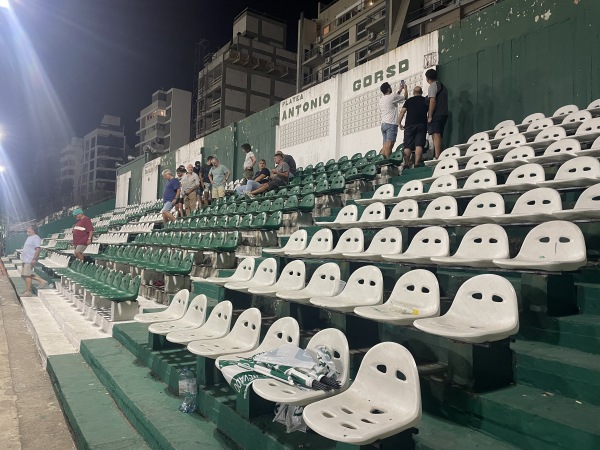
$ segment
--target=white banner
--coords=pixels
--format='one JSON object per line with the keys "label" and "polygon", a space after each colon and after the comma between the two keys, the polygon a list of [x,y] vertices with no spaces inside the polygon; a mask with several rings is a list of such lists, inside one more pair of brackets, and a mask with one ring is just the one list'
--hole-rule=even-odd
{"label": "white banner", "polygon": [[202,161],[201,148],[202,150],[204,138],[203,137],[194,141],[179,148],[176,152],[176,167],[182,165],[186,166],[191,163],[193,165],[197,161]]}
{"label": "white banner", "polygon": [[161,162],[161,156],[143,165],[144,167],[142,177],[142,181],[141,202],[154,201],[161,196],[158,192],[159,170]]}
{"label": "white banner", "polygon": [[116,197],[115,206],[116,208],[123,207],[128,205],[129,193],[129,183],[131,176],[131,170],[129,172],[122,174],[117,177],[116,190]]}

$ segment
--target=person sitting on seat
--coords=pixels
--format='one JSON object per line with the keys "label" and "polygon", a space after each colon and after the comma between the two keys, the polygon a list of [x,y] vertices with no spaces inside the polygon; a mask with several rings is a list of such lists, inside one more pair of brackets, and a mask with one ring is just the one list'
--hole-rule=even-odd
{"label": "person sitting on seat", "polygon": [[283,161],[283,154],[280,152],[276,152],[274,156],[275,164],[276,164],[275,168],[270,171],[271,177],[269,182],[263,184],[256,189],[247,193],[248,196],[252,198],[256,195],[269,190],[276,189],[287,184],[289,177],[290,168],[289,168],[288,164]]}
{"label": "person sitting on seat", "polygon": [[242,196],[247,192],[253,191],[259,187],[263,184],[268,183],[270,175],[270,171],[266,167],[266,160],[262,159],[259,162],[259,169],[254,175],[254,179],[249,179],[245,185],[241,185],[235,188],[237,195]]}

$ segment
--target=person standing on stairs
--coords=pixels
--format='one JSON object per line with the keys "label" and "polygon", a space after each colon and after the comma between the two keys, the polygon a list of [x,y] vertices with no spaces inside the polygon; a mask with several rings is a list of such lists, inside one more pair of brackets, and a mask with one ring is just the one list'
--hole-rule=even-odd
{"label": "person standing on stairs", "polygon": [[402,81],[398,92],[394,94],[390,84],[386,82],[381,85],[380,89],[383,95],[379,101],[379,105],[381,116],[381,131],[383,138],[383,146],[380,152],[386,159],[390,158],[394,144],[396,140],[398,132],[398,107],[399,103],[404,101],[408,98],[407,85]]}
{"label": "person standing on stairs", "polygon": [[41,239],[38,235],[38,230],[36,225],[32,225],[27,228],[27,233],[28,237],[25,242],[21,255],[21,260],[23,263],[21,277],[25,279],[26,287],[25,291],[19,295],[22,297],[31,297],[32,295],[31,288],[33,278],[38,282],[38,289],[42,288],[48,283],[44,280],[35,274],[34,270],[41,250]]}
{"label": "person standing on stairs", "polygon": [[445,85],[438,80],[437,70],[433,69],[428,69],[425,73],[426,80],[429,85],[428,92],[429,109],[428,112],[428,132],[432,137],[434,148],[434,155],[435,159],[439,158],[442,151],[442,140],[444,128],[449,115],[448,108],[448,91]]}
{"label": "person standing on stairs", "polygon": [[92,239],[94,228],[89,217],[85,216],[82,209],[76,208],[72,214],[77,220],[77,221],[73,229],[73,237],[74,253],[77,259],[83,261],[84,257],[83,253],[88,245],[92,244]]}

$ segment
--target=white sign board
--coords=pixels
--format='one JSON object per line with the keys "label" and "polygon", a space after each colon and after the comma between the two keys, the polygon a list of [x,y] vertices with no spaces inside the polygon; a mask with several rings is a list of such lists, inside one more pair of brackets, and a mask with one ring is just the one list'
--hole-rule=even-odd
{"label": "white sign board", "polygon": [[191,163],[193,165],[197,161],[202,161],[201,150],[204,144],[203,145],[204,137],[198,139],[179,148],[176,152],[176,167],[182,165],[186,166]]}
{"label": "white sign board", "polygon": [[160,174],[158,173],[160,168],[161,158],[159,157],[145,164],[143,170],[142,179],[141,202],[155,201],[159,197],[158,188],[158,183]]}
{"label": "white sign board", "polygon": [[116,190],[115,208],[123,207],[128,205],[129,193],[129,184],[131,176],[131,170],[129,172],[122,174],[117,177]]}

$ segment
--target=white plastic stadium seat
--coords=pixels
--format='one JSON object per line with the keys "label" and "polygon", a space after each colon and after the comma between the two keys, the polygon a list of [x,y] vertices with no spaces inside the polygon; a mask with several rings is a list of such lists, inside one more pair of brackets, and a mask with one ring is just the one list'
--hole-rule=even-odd
{"label": "white plastic stadium seat", "polygon": [[355,314],[372,320],[399,325],[411,325],[417,318],[434,317],[439,316],[440,306],[440,294],[438,281],[432,272],[422,269],[416,269],[403,274],[396,283],[388,299],[384,304],[375,306],[361,306],[354,309]]}
{"label": "white plastic stadium seat", "polygon": [[474,156],[482,153],[491,152],[492,150],[492,146],[489,141],[480,141],[472,143],[467,149],[464,156],[457,160],[460,162],[464,162]]}
{"label": "white plastic stadium seat", "polygon": [[553,219],[553,212],[562,210],[562,201],[560,195],[556,190],[549,188],[536,188],[522,194],[516,201],[510,214],[496,215],[490,215],[490,219],[497,223],[508,224],[512,223],[535,222],[541,222]]}
{"label": "white plastic stadium seat", "polygon": [[456,178],[465,178],[477,171],[486,168],[494,163],[494,156],[489,152],[482,153],[476,154],[469,159],[466,164],[465,168],[458,171],[453,174]]}
{"label": "white plastic stadium seat", "polygon": [[385,260],[420,264],[429,264],[432,256],[447,256],[449,253],[449,236],[447,230],[438,226],[423,228],[414,236],[408,248],[404,254],[394,255],[384,255]]}
{"label": "white plastic stadium seat", "polygon": [[359,253],[364,251],[364,235],[362,229],[358,228],[350,228],[341,235],[334,249],[326,252],[316,252],[310,253],[309,257],[314,258],[323,258],[327,259],[332,258],[340,258],[344,257],[344,254]]}
{"label": "white plastic stadium seat", "polygon": [[449,158],[440,159],[438,163],[435,167],[434,171],[431,177],[419,180],[424,183],[428,183],[444,175],[451,174],[459,170],[459,165],[456,159],[448,157]]}
{"label": "white plastic stadium seat", "polygon": [[411,219],[406,219],[401,223],[406,226],[410,225],[443,224],[445,223],[445,219],[451,217],[456,217],[458,214],[458,208],[456,198],[449,196],[442,196],[444,197],[439,197],[430,202],[421,218]]}
{"label": "white plastic stadium seat", "polygon": [[450,308],[445,315],[435,318],[418,319],[414,323],[415,327],[425,332],[454,340],[475,344],[505,339],[517,333],[519,329],[519,320],[517,299],[515,291],[510,282],[501,276],[489,274],[472,277],[460,286]]}
{"label": "white plastic stadium seat", "polygon": [[378,187],[371,198],[365,199],[356,199],[354,203],[361,204],[368,204],[372,203],[377,202],[384,199],[390,199],[394,198],[394,184],[385,184]]}
{"label": "white plastic stadium seat", "polygon": [[307,230],[301,229],[294,232],[293,234],[289,236],[288,240],[284,246],[280,248],[263,248],[262,251],[266,253],[272,254],[281,255],[289,251],[301,251],[305,249],[308,243]]}
{"label": "white plastic stadium seat", "polygon": [[573,138],[583,142],[589,142],[594,140],[600,136],[600,117],[595,117],[595,118],[588,120],[580,125],[577,130]]}
{"label": "white plastic stadium seat", "polygon": [[456,177],[452,174],[446,174],[448,175],[443,175],[433,180],[430,185],[428,192],[420,195],[416,197],[418,200],[422,200],[431,198],[435,198],[447,191],[453,191],[457,189],[458,183]]}
{"label": "white plastic stadium seat", "polygon": [[368,306],[381,304],[383,300],[383,276],[380,269],[374,266],[364,266],[359,268],[351,274],[342,292],[334,296],[317,296],[310,299],[310,303],[318,306],[345,312],[352,312],[356,306]]}
{"label": "white plastic stadium seat", "polygon": [[343,257],[361,260],[378,261],[385,261],[382,255],[391,255],[400,254],[402,251],[402,234],[400,229],[395,227],[388,227],[381,230],[373,237],[369,246],[363,253],[344,253]]}
{"label": "white plastic stadium seat", "polygon": [[227,289],[245,292],[250,288],[255,287],[261,287],[273,285],[276,281],[277,275],[277,260],[274,258],[267,258],[261,262],[252,278],[248,281],[234,282],[228,282],[223,286]]}
{"label": "white plastic stadium seat", "polygon": [[317,268],[313,274],[309,282],[304,289],[290,291],[286,290],[277,292],[276,297],[303,303],[309,303],[310,298],[320,295],[330,296],[335,295],[340,292],[342,286],[340,268],[337,263],[325,263]]}
{"label": "white plastic stadium seat", "polygon": [[464,212],[461,216],[444,218],[446,224],[456,225],[465,224],[473,224],[488,223],[491,216],[496,216],[504,214],[505,210],[505,205],[503,197],[499,194],[494,192],[486,192],[475,197],[469,202]]}
{"label": "white plastic stadium seat", "polygon": [[587,188],[579,197],[573,209],[569,209],[556,211],[553,212],[553,216],[558,219],[567,220],[575,220],[596,219],[600,218],[600,183]]}
{"label": "white plastic stadium seat", "polygon": [[397,196],[390,199],[382,199],[383,204],[391,204],[396,203],[400,200],[417,196],[424,192],[423,180],[411,180],[401,186],[400,190]]}
{"label": "white plastic stadium seat", "polygon": [[544,119],[539,119],[530,123],[526,130],[522,134],[529,138],[532,138],[536,136],[544,129],[554,126],[554,122],[549,118],[542,118]]}
{"label": "white plastic stadium seat", "polygon": [[437,159],[425,161],[425,166],[433,166],[438,164],[442,160],[446,158],[451,158],[456,159],[461,157],[461,149],[457,147],[449,147],[441,152],[439,158]]}
{"label": "white plastic stadium seat", "polygon": [[590,148],[583,150],[582,149],[578,156],[587,156],[600,157],[600,137],[599,137],[591,144]]}
{"label": "white plastic stadium seat", "polygon": [[346,337],[343,332],[333,328],[327,328],[316,333],[307,344],[306,351],[317,361],[317,349],[321,347],[326,347],[332,356],[333,362],[339,375],[337,378],[341,385],[341,389],[328,391],[305,389],[283,383],[273,379],[260,379],[253,382],[252,387],[256,394],[269,401],[297,406],[305,406],[318,400],[337,394],[346,390],[349,384],[349,347]]}
{"label": "white plastic stadium seat", "polygon": [[532,123],[538,120],[546,118],[544,117],[546,116],[542,113],[534,113],[529,115],[524,118],[521,124],[529,126]]}
{"label": "white plastic stadium seat", "polygon": [[223,286],[227,283],[244,282],[250,280],[254,274],[255,262],[255,257],[247,257],[241,261],[233,274],[228,277],[211,277],[207,278],[191,277],[192,281],[204,282]]}
{"label": "white plastic stadium seat", "polygon": [[207,297],[203,294],[199,294],[191,301],[185,314],[181,319],[167,322],[154,323],[148,327],[148,331],[155,334],[166,335],[171,332],[191,330],[199,328],[205,323],[207,308]]}
{"label": "white plastic stadium seat", "polygon": [[525,164],[518,167],[511,171],[503,185],[498,185],[493,189],[497,192],[515,192],[527,190],[533,188],[537,185],[545,180],[545,175],[544,168],[538,164],[531,163],[529,164]]}
{"label": "white plastic stadium seat", "polygon": [[439,265],[444,266],[481,267],[495,267],[493,260],[500,258],[509,258],[509,243],[507,235],[505,231],[501,226],[494,224],[482,224],[468,231],[461,240],[459,247],[454,255],[441,257],[432,257],[431,261]]}
{"label": "white plastic stadium seat", "polygon": [[321,229],[314,234],[311,239],[308,245],[304,250],[289,250],[284,253],[287,255],[293,257],[297,257],[308,256],[312,252],[325,252],[330,251],[333,247],[333,232],[329,229]]}
{"label": "white plastic stadium seat", "polygon": [[582,232],[575,224],[565,221],[550,221],[537,226],[528,233],[524,240],[520,250],[516,257],[511,259],[495,259],[494,264],[499,267],[510,269],[528,269],[550,271],[569,271],[576,270],[587,263],[585,242]]}
{"label": "white plastic stadium seat", "polygon": [[232,354],[236,354],[248,352],[255,349],[258,345],[260,337],[261,325],[261,312],[256,308],[249,308],[240,314],[229,334],[221,338],[205,340],[198,340],[192,341],[188,344],[187,348],[191,353],[215,359],[220,356]]}
{"label": "white plastic stadium seat", "polygon": [[595,115],[600,115],[600,99],[596,99],[589,104],[586,109],[587,110],[593,114],[591,115],[597,116]]}
{"label": "white plastic stadium seat", "polygon": [[536,136],[532,143],[530,141],[529,145],[536,149],[545,148],[553,142],[561,140],[566,138],[567,136],[565,129],[561,127],[557,126],[552,126],[541,130]]}
{"label": "white plastic stadium seat", "polygon": [[564,117],[568,116],[568,115],[579,111],[579,107],[575,105],[571,104],[570,105],[566,105],[559,108],[552,114],[551,118],[556,122],[560,122],[562,121]]}
{"label": "white plastic stadium seat", "polygon": [[494,150],[494,154],[501,154],[510,150],[527,144],[527,138],[522,134],[517,134],[515,135],[511,135],[506,137],[502,139],[498,145],[496,150]]}
{"label": "white plastic stadium seat", "polygon": [[482,169],[470,175],[466,180],[461,190],[454,191],[453,195],[457,194],[460,195],[474,195],[479,193],[482,191],[494,191],[497,184],[497,177],[495,172],[490,169]]}
{"label": "white plastic stadium seat", "polygon": [[266,286],[258,286],[249,288],[247,292],[254,294],[266,296],[274,296],[276,292],[283,290],[298,290],[305,287],[306,270],[305,263],[301,260],[293,260],[286,265],[282,270],[279,278],[276,283]]}
{"label": "white plastic stadium seat", "polygon": [[581,149],[581,143],[575,139],[569,138],[556,141],[549,145],[541,156],[534,157],[529,159],[529,162],[541,164],[554,163],[558,163],[563,162],[578,156]]}
{"label": "white plastic stadium seat", "polygon": [[528,159],[535,157],[535,153],[534,149],[530,146],[520,146],[512,149],[505,154],[501,162],[497,162],[486,167],[495,171],[510,169],[517,167],[524,164],[528,163]]}
{"label": "white plastic stadium seat", "polygon": [[134,316],[134,320],[143,323],[154,323],[171,321],[181,319],[184,315],[186,313],[189,301],[189,292],[187,289],[183,289],[176,294],[168,307],[162,311],[154,313],[141,313]]}
{"label": "white plastic stadium seat", "polygon": [[343,207],[339,212],[336,217],[333,221],[320,221],[316,224],[323,227],[334,228],[348,228],[354,225],[352,224],[358,221],[358,209],[356,205],[352,204]]}
{"label": "white plastic stadium seat", "polygon": [[415,426],[421,420],[421,397],[417,367],[411,354],[406,348],[399,344],[391,342],[383,342],[372,347],[364,356],[355,380],[350,388],[342,393],[308,405],[304,408],[303,417],[308,426],[317,433],[329,439],[355,445],[365,445],[388,437]]}
{"label": "white plastic stadium seat", "polygon": [[572,113],[564,117],[559,125],[569,131],[574,130],[574,131],[584,122],[593,118],[591,113],[585,110],[581,110]]}
{"label": "white plastic stadium seat", "polygon": [[381,202],[376,202],[368,205],[364,210],[359,219],[356,223],[352,224],[353,227],[368,227],[371,221],[384,220],[386,216],[386,212],[385,205]]}
{"label": "white plastic stadium seat", "polygon": [[512,136],[520,134],[520,131],[518,127],[513,123],[513,125],[503,127],[497,130],[495,134],[494,133],[494,138],[489,142],[493,142],[497,141],[499,142],[503,139],[509,136]]}
{"label": "white plastic stadium seat", "polygon": [[217,358],[217,368],[219,359],[224,359],[231,360],[237,358],[247,358],[257,354],[274,350],[286,344],[297,346],[299,342],[300,334],[300,330],[298,322],[292,317],[284,317],[275,321],[268,329],[262,341],[258,347],[248,352],[229,354],[225,356]]}
{"label": "white plastic stadium seat", "polygon": [[569,187],[583,187],[595,184],[599,181],[600,175],[600,161],[594,157],[588,156],[582,156],[571,159],[560,166],[557,171],[554,179],[539,183],[539,186],[556,188],[554,189]]}
{"label": "white plastic stadium seat", "polygon": [[189,330],[177,331],[170,332],[166,337],[169,342],[187,345],[190,341],[198,340],[215,339],[223,337],[229,333],[231,323],[233,307],[231,301],[223,301],[218,303],[212,310],[207,320],[201,327]]}
{"label": "white plastic stadium seat", "polygon": [[413,219],[418,218],[419,208],[417,201],[413,199],[406,199],[395,205],[387,219],[374,221],[369,224],[374,227],[383,226],[398,225],[403,223],[405,219]]}

